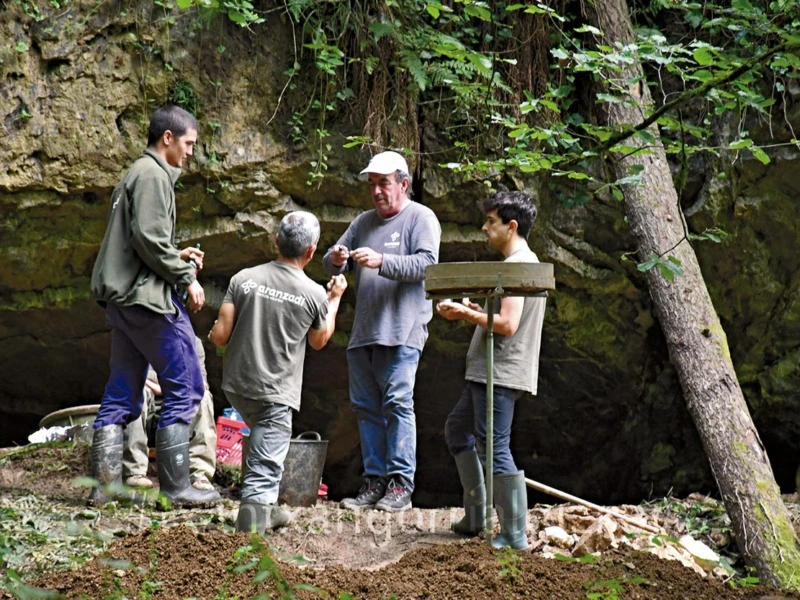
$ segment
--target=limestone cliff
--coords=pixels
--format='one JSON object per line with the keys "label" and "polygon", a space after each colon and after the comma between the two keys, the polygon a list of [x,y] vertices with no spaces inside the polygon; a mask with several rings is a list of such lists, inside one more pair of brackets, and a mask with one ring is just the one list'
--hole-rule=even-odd
{"label": "limestone cliff", "polygon": [[[368,192],[356,177],[368,154],[340,149],[343,136],[359,128],[342,118],[333,134],[326,175],[319,186],[305,184],[313,151],[292,140],[287,122],[302,89],[282,95],[286,68],[292,65],[290,29],[276,17],[252,33],[221,20],[204,24],[191,12],[166,11],[159,3],[79,0],[38,4],[24,0],[6,3],[0,19],[0,445],[23,443],[42,415],[60,408],[98,402],[106,378],[109,337],[102,310],[89,298],[88,280],[105,224],[109,191],[142,148],[149,111],[170,97],[194,104],[201,123],[200,143],[178,189],[180,242],[200,242],[207,255],[201,278],[210,304],[193,320],[199,336],[206,336],[230,276],[239,269],[273,258],[272,237],[284,212],[300,207],[316,212],[322,223],[321,249],[333,244],[356,214],[370,206]],[[548,300],[539,395],[519,402],[512,449],[528,476],[580,496],[610,502],[714,488],[642,281],[633,262],[620,260],[631,247],[620,206],[610,200],[569,207],[532,188],[541,210],[531,241],[541,260],[555,264],[557,289]],[[796,250],[800,233],[800,151],[790,146],[774,153],[768,167],[743,156],[724,156],[716,163],[697,163],[684,197],[690,229],[720,226],[731,234],[720,244],[697,245],[706,278],[727,333],[738,373],[782,484],[792,486],[800,420],[795,392],[800,382],[800,262]],[[460,393],[470,328],[434,319],[417,379],[418,464],[417,502],[457,501],[457,479],[443,441],[443,420]],[[352,317],[352,295],[349,291],[339,317],[339,332],[325,350],[308,354],[303,408],[295,420],[296,431],[315,430],[330,440],[325,476],[335,496],[356,488],[360,464],[357,429],[348,403],[345,348]],[[434,162],[422,160],[417,168],[417,199],[435,210],[444,226],[441,261],[487,259],[476,202],[486,190],[441,171]],[[226,404],[219,388],[221,361],[208,347],[208,368],[218,410]],[[794,90],[787,107],[789,121],[800,127],[799,92]],[[309,272],[320,283],[325,280],[318,257]],[[780,142],[794,137],[775,123]],[[435,125],[429,119],[424,135],[436,137]]]}

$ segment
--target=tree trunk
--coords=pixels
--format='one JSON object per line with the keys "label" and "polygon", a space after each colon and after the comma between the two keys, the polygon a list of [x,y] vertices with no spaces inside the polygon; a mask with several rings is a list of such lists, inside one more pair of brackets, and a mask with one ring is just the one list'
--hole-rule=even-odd
{"label": "tree trunk", "polygon": [[[646,272],[646,279],[669,350],[670,359],[677,371],[687,405],[698,431],[746,564],[756,568],[763,583],[781,587],[800,588],[800,555],[797,538],[787,510],[781,499],[767,455],[752,421],[732,364],[726,337],[712,303],[693,249],[685,236],[678,198],[657,126],[647,129],[657,142],[648,144],[634,137],[628,139],[626,144],[643,150],[614,157],[614,168],[618,178],[630,175],[630,166],[643,166],[641,185],[624,186],[625,211],[637,243],[637,252],[642,262],[654,255],[677,258],[684,272],[669,283],[656,267]],[[609,74],[633,102],[629,104],[609,103],[603,109],[608,125],[616,128],[633,126],[642,122],[652,107],[652,99],[644,78],[641,64],[637,61],[622,72]],[[636,40],[625,0],[597,0],[590,18],[604,34],[603,43],[610,46],[631,44]]]}

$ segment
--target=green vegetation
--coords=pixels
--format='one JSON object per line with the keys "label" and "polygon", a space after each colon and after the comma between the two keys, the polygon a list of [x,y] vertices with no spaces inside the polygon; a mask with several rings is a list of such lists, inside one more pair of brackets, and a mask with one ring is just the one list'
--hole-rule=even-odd
{"label": "green vegetation", "polygon": [[730,533],[730,522],[724,507],[720,502],[710,498],[703,500],[695,500],[689,499],[681,501],[670,498],[665,498],[656,504],[659,508],[677,517],[684,525],[688,534],[697,540],[707,535],[715,529],[723,533]]}
{"label": "green vegetation", "polygon": [[[635,167],[624,177],[612,180],[602,163],[611,156],[647,152],[654,139],[647,127],[656,123],[666,150],[679,165],[675,180],[679,193],[685,184],[690,158],[701,153],[748,153],[766,165],[778,144],[800,146],[796,138],[765,147],[752,138],[744,117],[751,114],[766,116],[782,103],[791,80],[800,74],[798,4],[796,0],[720,3],[654,0],[635,6],[639,26],[635,43],[623,48],[605,43],[603,32],[589,25],[575,4],[566,4],[560,13],[545,3],[417,0],[393,0],[379,4],[294,0],[267,4],[260,13],[247,0],[216,1],[182,0],[178,6],[197,10],[207,18],[217,13],[258,33],[268,13],[276,13],[291,23],[295,32],[294,63],[286,72],[285,90],[307,101],[293,110],[286,124],[292,142],[311,151],[308,185],[318,184],[325,175],[334,141],[330,121],[343,115],[358,116],[364,131],[347,139],[345,147],[395,148],[478,180],[497,183],[505,173],[545,176],[554,195],[567,204],[580,204],[595,196],[623,199],[623,187],[640,185],[641,167]],[[596,108],[624,102],[629,85],[649,85],[657,106],[643,107],[645,121],[635,127],[617,130],[597,124]],[[670,282],[683,271],[671,248],[658,255],[637,257],[640,271],[655,268]],[[644,64],[648,82],[629,82],[609,78],[634,60]],[[442,137],[435,147],[422,147],[421,121],[434,120]],[[737,124],[732,139],[714,140],[716,123],[732,113]],[[725,233],[712,227],[702,232],[685,231],[685,240],[721,242]]]}
{"label": "green vegetation", "polygon": [[505,548],[500,551],[497,556],[498,561],[501,567],[498,574],[505,579],[511,585],[515,584],[521,574],[520,568],[521,564],[521,558],[518,552],[510,548]]}
{"label": "green vegetation", "polygon": [[177,0],[177,5],[182,9],[194,8],[198,10],[202,18],[207,20],[212,18],[217,14],[222,13],[231,21],[243,27],[259,24],[264,22],[264,18],[259,15],[256,11],[253,3],[248,0]]}
{"label": "green vegetation", "polygon": [[584,585],[586,600],[618,600],[620,595],[624,594],[626,585],[642,585],[648,583],[646,579],[639,577],[625,577],[616,579],[599,581]]}
{"label": "green vegetation", "polygon": [[168,101],[184,109],[193,114],[197,114],[200,106],[200,100],[191,83],[183,79],[175,82],[168,92]]}

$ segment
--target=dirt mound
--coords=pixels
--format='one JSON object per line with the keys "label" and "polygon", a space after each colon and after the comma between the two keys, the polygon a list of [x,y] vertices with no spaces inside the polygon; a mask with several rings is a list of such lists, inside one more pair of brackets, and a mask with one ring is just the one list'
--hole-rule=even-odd
{"label": "dirt mound", "polygon": [[97,598],[142,596],[162,599],[199,598],[252,598],[261,593],[286,597],[292,592],[301,598],[340,597],[346,594],[358,598],[504,598],[517,596],[545,600],[560,598],[630,598],[651,599],[688,598],[697,599],[762,598],[768,591],[756,588],[736,589],[715,580],[704,579],[673,561],[664,561],[645,553],[613,552],[587,564],[540,558],[534,554],[494,550],[477,540],[410,551],[397,562],[377,570],[361,570],[332,565],[322,569],[301,566],[290,560],[278,558],[264,542],[244,534],[231,534],[216,528],[200,530],[183,525],[167,529],[150,529],[119,541],[101,558],[97,558],[75,572],[52,572],[33,581],[33,585],[58,592],[70,598]]}
{"label": "dirt mound", "polygon": [[[0,571],[8,572],[2,582],[19,597],[39,597],[23,586],[34,586],[68,598],[171,598],[224,599],[261,597],[338,598],[489,598],[522,597],[548,599],[570,598],[612,600],[625,598],[670,599],[789,598],[759,587],[741,570],[687,568],[676,538],[689,532],[736,561],[723,506],[703,495],[684,500],[668,499],[646,505],[614,508],[664,533],[656,535],[633,530],[625,520],[601,516],[576,505],[538,506],[529,510],[527,533],[531,548],[528,552],[495,551],[479,540],[466,540],[449,532],[450,522],[460,514],[458,509],[414,509],[399,514],[340,510],[335,503],[323,502],[312,508],[293,509],[295,522],[263,539],[232,531],[237,506],[235,486],[223,487],[223,501],[212,509],[159,512],[150,505],[126,508],[112,504],[99,510],[85,507],[86,489],[71,485],[74,478],[87,473],[87,449],[82,446],[40,446],[0,454]],[[590,545],[599,554],[578,557]]]}

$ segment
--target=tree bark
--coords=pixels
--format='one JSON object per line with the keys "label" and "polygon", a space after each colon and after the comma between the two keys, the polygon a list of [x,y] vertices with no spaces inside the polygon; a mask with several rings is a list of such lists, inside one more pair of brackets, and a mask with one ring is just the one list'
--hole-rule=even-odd
{"label": "tree bark", "polygon": [[[694,250],[686,238],[677,195],[657,126],[653,125],[646,130],[657,141],[646,145],[634,135],[625,143],[641,150],[613,158],[617,178],[628,176],[633,165],[643,166],[641,185],[623,186],[625,211],[636,240],[638,256],[642,262],[654,255],[677,258],[684,272],[669,283],[655,267],[644,275],[668,346],[671,361],[677,371],[687,406],[696,426],[733,527],[738,545],[746,564],[756,568],[763,583],[786,588],[800,588],[800,555],[797,538],[787,510],[782,501],[767,455],[752,421],[734,370],[726,337],[709,295]],[[637,60],[621,73],[608,74],[627,93],[630,103],[609,103],[603,109],[604,117],[611,127],[630,127],[642,122],[653,109],[652,98],[643,75],[641,63]],[[587,16],[604,34],[603,43],[611,46],[632,44],[635,38],[626,0],[597,0]]]}

